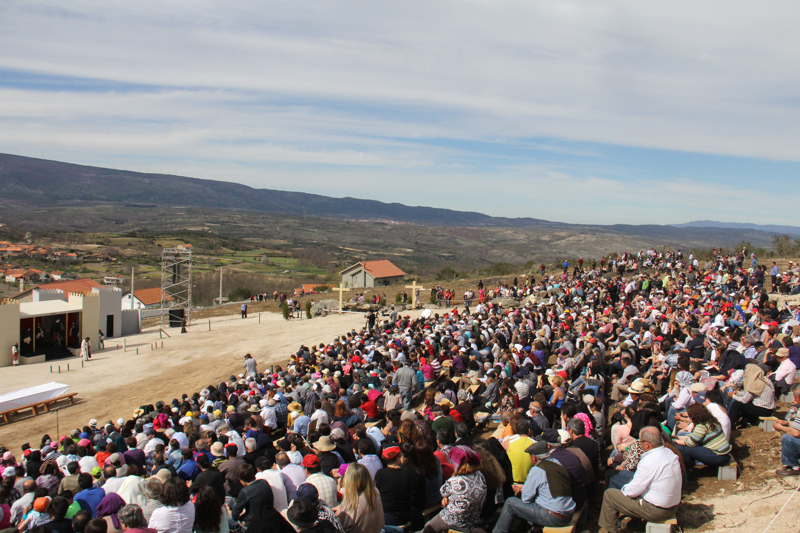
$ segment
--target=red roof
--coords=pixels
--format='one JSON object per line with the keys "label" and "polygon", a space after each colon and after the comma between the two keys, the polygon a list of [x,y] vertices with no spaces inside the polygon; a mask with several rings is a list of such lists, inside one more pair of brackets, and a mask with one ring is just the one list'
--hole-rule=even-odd
{"label": "red roof", "polygon": [[104,287],[95,281],[87,278],[81,279],[60,281],[44,284],[39,284],[37,288],[44,289],[61,289],[65,294],[74,293],[88,293],[94,288]]}
{"label": "red roof", "polygon": [[163,293],[160,287],[156,287],[152,288],[135,290],[133,295],[145,306],[161,303],[162,299],[166,301],[171,301],[175,299],[165,293]]}
{"label": "red roof", "polygon": [[401,276],[405,276],[407,274],[401,270],[389,261],[387,260],[379,260],[375,261],[366,261],[360,263],[366,271],[376,278],[384,278]]}

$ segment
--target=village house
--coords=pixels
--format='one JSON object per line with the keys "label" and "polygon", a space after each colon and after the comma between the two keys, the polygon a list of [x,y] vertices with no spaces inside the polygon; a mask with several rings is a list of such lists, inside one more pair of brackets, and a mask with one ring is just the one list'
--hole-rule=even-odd
{"label": "village house", "polygon": [[164,293],[160,287],[134,290],[133,296],[130,292],[124,294],[122,300],[122,305],[123,309],[149,309],[160,308],[162,299],[170,305],[174,300],[174,298]]}
{"label": "village house", "polygon": [[363,261],[355,264],[340,272],[343,286],[350,288],[364,288],[386,286],[402,281],[406,273],[401,270],[388,260],[378,260],[374,261]]}

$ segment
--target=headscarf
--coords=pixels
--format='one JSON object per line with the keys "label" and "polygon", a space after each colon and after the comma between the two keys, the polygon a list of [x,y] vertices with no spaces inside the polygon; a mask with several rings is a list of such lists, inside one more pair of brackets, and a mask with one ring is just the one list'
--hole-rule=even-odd
{"label": "headscarf", "polygon": [[347,426],[341,421],[336,421],[331,426],[332,430],[335,429],[341,429],[344,434],[344,439],[348,444],[353,445],[353,438]]}
{"label": "headscarf", "polygon": [[590,433],[593,428],[593,425],[590,418],[587,414],[580,412],[574,416],[582,421],[583,421],[585,429],[585,436],[588,437],[590,436]]}
{"label": "headscarf", "polygon": [[147,502],[147,498],[143,490],[142,481],[139,476],[127,476],[117,492],[126,504],[135,504],[143,508]]}
{"label": "headscarf", "polygon": [[684,371],[679,371],[676,375],[676,382],[680,389],[687,388],[691,386],[694,381],[694,377],[692,373],[688,371],[682,370]]}
{"label": "headscarf", "polygon": [[113,526],[117,529],[120,529],[120,524],[118,519],[117,512],[125,505],[125,501],[116,493],[110,493],[102,499],[96,510],[97,516],[99,519],[107,516],[111,517]]}
{"label": "headscarf", "polygon": [[767,384],[767,380],[764,376],[764,371],[756,364],[750,364],[745,368],[744,375],[744,389],[749,393],[755,396],[760,396],[763,392]]}
{"label": "headscarf", "polygon": [[449,459],[453,466],[456,473],[464,463],[472,465],[480,465],[480,456],[470,447],[462,445],[452,447],[449,453]]}

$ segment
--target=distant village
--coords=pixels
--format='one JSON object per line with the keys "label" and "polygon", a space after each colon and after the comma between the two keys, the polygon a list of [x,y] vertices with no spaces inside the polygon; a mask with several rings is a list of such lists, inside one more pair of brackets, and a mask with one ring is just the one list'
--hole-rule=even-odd
{"label": "distant village", "polygon": [[[118,260],[104,252],[90,253],[79,253],[55,249],[51,246],[35,244],[16,244],[5,241],[0,241],[0,271],[6,283],[19,284],[21,290],[31,284],[46,283],[56,281],[63,281],[79,279],[76,274],[57,269],[49,271],[21,266],[27,260],[35,260],[52,262],[61,265],[77,264],[88,262],[110,263]],[[104,284],[120,286],[125,280],[125,276],[119,275],[109,275],[104,278]]]}

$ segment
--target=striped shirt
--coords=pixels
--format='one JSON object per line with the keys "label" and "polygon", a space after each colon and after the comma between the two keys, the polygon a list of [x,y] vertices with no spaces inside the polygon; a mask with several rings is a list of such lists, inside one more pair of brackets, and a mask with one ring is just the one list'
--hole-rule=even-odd
{"label": "striped shirt", "polygon": [[691,447],[701,446],[706,448],[719,455],[725,455],[731,452],[731,446],[720,424],[712,430],[707,424],[696,424],[691,434],[687,435],[684,442],[686,446]]}

